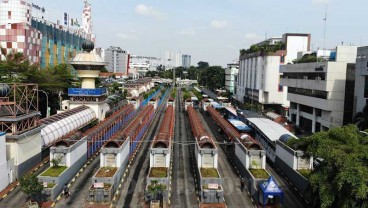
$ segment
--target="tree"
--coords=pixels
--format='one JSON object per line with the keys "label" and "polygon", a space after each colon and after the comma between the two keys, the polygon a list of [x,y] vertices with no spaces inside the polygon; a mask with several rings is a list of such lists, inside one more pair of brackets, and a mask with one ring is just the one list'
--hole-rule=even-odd
{"label": "tree", "polygon": [[368,109],[367,104],[360,113],[359,111],[355,116],[354,115],[353,122],[358,126],[359,130],[361,130],[362,131],[368,128]]}
{"label": "tree", "polygon": [[32,199],[34,200],[41,194],[43,189],[43,185],[38,181],[38,179],[35,174],[27,174],[20,179],[20,182],[21,190],[26,194]]}
{"label": "tree", "polygon": [[209,63],[207,62],[201,61],[197,63],[198,67],[197,68],[201,69],[208,68],[209,67]]}
{"label": "tree", "polygon": [[307,146],[307,154],[312,155],[316,158],[320,158],[321,164],[316,167],[310,175],[309,179],[311,183],[315,197],[314,206],[323,208],[332,207],[368,207],[368,136],[358,132],[358,128],[354,125],[350,125],[331,129],[326,132],[319,132],[309,137],[297,140],[302,144]]}
{"label": "tree", "polygon": [[161,184],[156,180],[152,180],[151,183],[152,184],[148,186],[148,192],[152,194],[153,195],[153,199],[151,200],[162,200],[158,197],[163,194],[162,193],[165,189],[166,191],[166,185]]}

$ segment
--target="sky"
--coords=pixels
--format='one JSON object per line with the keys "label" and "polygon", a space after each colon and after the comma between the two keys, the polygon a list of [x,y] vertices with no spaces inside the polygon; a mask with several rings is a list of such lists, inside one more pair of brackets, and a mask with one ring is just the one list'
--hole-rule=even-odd
{"label": "sky", "polygon": [[[239,50],[243,48],[247,49],[253,44],[271,37],[280,37],[285,33],[310,33],[312,38],[312,49],[323,48],[324,44],[328,48],[334,48],[338,45],[368,45],[368,37],[367,16],[368,0],[362,0],[272,0],[150,0],[134,1],[130,0],[88,0],[92,5],[92,13],[93,31],[96,35],[96,47],[106,48],[110,46],[118,46],[134,55],[165,57],[165,51],[179,51],[185,54],[190,54],[192,58],[192,65],[196,66],[199,61],[205,61],[212,65],[224,66],[239,58]],[[83,0],[27,0],[46,9],[46,18],[54,22],[62,19],[64,12],[68,13],[71,18],[77,18],[80,23],[83,6]],[[324,19],[327,4],[326,38],[324,43]]]}

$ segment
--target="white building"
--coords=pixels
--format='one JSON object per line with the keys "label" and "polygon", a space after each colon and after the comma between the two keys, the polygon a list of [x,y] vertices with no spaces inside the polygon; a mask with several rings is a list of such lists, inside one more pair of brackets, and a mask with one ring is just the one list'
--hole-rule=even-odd
{"label": "white building", "polygon": [[289,107],[289,103],[286,99],[286,93],[287,89],[280,84],[279,76],[280,74],[279,70],[281,65],[292,63],[292,60],[296,59],[298,51],[310,51],[310,34],[291,34],[287,33],[281,38],[271,38],[255,45],[259,47],[263,45],[274,46],[282,42],[281,47],[275,51],[265,51],[259,50],[255,52],[250,52],[246,53],[240,57],[239,68],[236,91],[236,99],[242,102],[246,102],[254,104],[261,104],[264,109],[269,107],[281,112],[284,109]]}
{"label": "white building", "polygon": [[354,93],[355,93],[354,97],[355,97],[354,115],[359,112],[362,112],[364,107],[367,105],[368,101],[368,50],[368,46],[363,46],[365,47],[358,47],[357,52],[356,64],[355,79],[355,89]]}
{"label": "white building", "polygon": [[130,58],[129,68],[133,71],[135,71],[140,74],[143,75],[148,71],[156,71],[159,66],[164,67],[165,70],[172,69],[173,67],[173,62],[169,60],[161,58],[155,57],[145,56],[131,55]]}
{"label": "white building", "polygon": [[309,63],[288,64],[281,67],[282,76],[281,77],[281,85],[287,86],[288,89],[287,98],[290,102],[289,119],[304,130],[311,132],[325,131],[333,127],[337,127],[351,122],[353,111],[353,102],[354,96],[353,92],[355,64],[349,64],[355,62],[357,47],[353,46],[337,46],[335,61],[329,61]]}
{"label": "white building", "polygon": [[226,69],[225,70],[225,89],[230,91],[230,92],[234,94],[236,90],[237,77],[238,75],[239,62],[238,60],[233,63],[229,64],[228,64]]}
{"label": "white building", "polygon": [[129,57],[128,52],[123,50],[119,47],[111,46],[109,48],[102,50],[101,54],[103,61],[107,62],[109,64],[105,67],[109,72],[118,73],[122,73],[126,75],[128,74],[129,60],[128,61]]}
{"label": "white building", "polygon": [[182,53],[178,51],[179,52],[176,52],[166,51],[166,60],[170,61],[173,64],[172,67],[179,67],[183,65],[183,58]]}

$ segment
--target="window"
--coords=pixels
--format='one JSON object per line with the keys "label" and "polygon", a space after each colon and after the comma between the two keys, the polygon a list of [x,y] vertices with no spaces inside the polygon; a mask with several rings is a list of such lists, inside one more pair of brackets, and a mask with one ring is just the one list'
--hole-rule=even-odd
{"label": "window", "polygon": [[8,11],[8,19],[11,19],[11,11]]}

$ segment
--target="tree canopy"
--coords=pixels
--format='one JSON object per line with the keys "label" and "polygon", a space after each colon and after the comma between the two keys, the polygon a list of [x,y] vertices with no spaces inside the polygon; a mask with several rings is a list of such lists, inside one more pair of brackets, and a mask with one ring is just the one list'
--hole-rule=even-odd
{"label": "tree canopy", "polygon": [[37,198],[37,195],[40,195],[43,189],[43,185],[38,181],[38,179],[35,174],[27,174],[20,179],[20,182],[21,190],[26,194],[33,199]]}
{"label": "tree canopy", "polygon": [[[49,106],[55,113],[59,106],[58,101],[59,101],[58,97],[60,92],[65,92],[61,94],[67,95],[67,89],[75,84],[78,85],[79,81],[73,76],[72,71],[72,66],[65,64],[61,64],[43,69],[40,69],[38,65],[31,64],[29,60],[21,53],[9,53],[5,58],[5,60],[0,60],[0,83],[31,83],[38,84],[40,90],[44,90],[48,94],[49,102]],[[46,98],[43,94],[39,98],[39,110],[41,110],[42,114],[46,116]]]}
{"label": "tree canopy", "polygon": [[326,132],[319,132],[309,137],[299,139],[293,141],[294,144],[306,147],[307,153],[312,155],[316,158],[320,158],[321,163],[313,170],[309,177],[315,196],[315,206],[324,208],[331,207],[368,207],[368,136],[364,133],[360,132],[355,125],[350,125],[339,128],[333,128]]}

